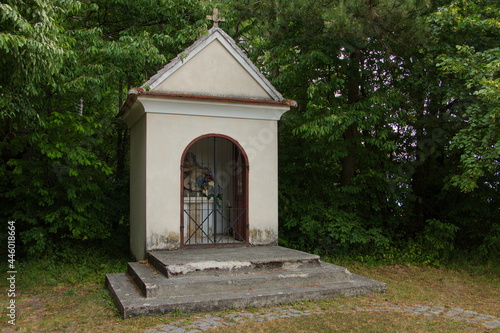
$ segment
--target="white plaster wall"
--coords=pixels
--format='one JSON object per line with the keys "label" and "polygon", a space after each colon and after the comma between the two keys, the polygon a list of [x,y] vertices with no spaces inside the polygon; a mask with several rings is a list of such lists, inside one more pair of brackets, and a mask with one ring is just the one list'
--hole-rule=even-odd
{"label": "white plaster wall", "polygon": [[146,185],[145,181],[146,177],[146,117],[142,116],[130,130],[130,184],[130,243],[131,251],[137,260],[141,260],[145,257],[146,243],[145,245],[146,235],[146,191],[145,193]]}
{"label": "white plaster wall", "polygon": [[159,85],[152,91],[217,96],[227,96],[261,99],[273,99],[261,86],[218,40],[214,40],[201,51],[188,61],[180,68]]}
{"label": "white plaster wall", "polygon": [[172,249],[180,246],[180,217],[181,211],[180,202],[181,198],[180,167],[182,154],[190,142],[200,136],[208,134],[222,134],[231,137],[241,145],[249,157],[249,209],[250,243],[255,244],[270,244],[277,241],[278,227],[277,160],[277,122],[273,120],[262,120],[167,114],[147,113],[147,171],[146,198],[147,233],[146,250],[165,249]]}

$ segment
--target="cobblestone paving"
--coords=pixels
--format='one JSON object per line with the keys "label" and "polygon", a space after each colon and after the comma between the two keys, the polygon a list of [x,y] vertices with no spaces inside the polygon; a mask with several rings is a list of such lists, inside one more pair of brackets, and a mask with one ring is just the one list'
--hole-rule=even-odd
{"label": "cobblestone paving", "polygon": [[313,307],[309,306],[307,310],[303,310],[297,309],[292,306],[285,306],[263,309],[256,311],[250,311],[246,310],[225,315],[216,316],[206,315],[198,317],[188,321],[181,320],[167,325],[159,325],[146,330],[145,333],[188,333],[201,332],[221,326],[232,326],[240,323],[251,322],[260,322],[278,319],[312,315],[313,314],[324,314],[332,311],[340,313],[373,312],[390,312],[407,313],[431,317],[436,316],[477,324],[487,329],[500,328],[500,317],[492,316],[458,308],[447,308],[439,306],[425,306],[421,305],[407,306],[401,306],[389,303],[375,303],[368,307],[362,307],[350,308],[342,306],[325,311],[318,307]]}

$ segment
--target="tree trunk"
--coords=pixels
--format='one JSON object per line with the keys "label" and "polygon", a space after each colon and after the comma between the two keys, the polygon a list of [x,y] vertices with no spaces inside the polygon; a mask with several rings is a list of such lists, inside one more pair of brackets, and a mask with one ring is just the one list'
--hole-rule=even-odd
{"label": "tree trunk", "polygon": [[348,155],[342,159],[342,164],[341,185],[345,186],[349,184],[351,180],[355,175],[355,161],[353,149],[353,140],[356,136],[357,129],[355,125],[350,125],[344,133],[344,141],[348,148]]}
{"label": "tree trunk", "polygon": [[[356,173],[356,165],[354,149],[355,141],[357,134],[357,128],[356,124],[351,124],[346,130],[343,135],[348,154],[342,160],[342,164],[341,183],[343,186],[348,185]],[[361,80],[359,67],[360,67],[361,52],[358,50],[352,53],[350,57],[350,75],[348,79],[348,104],[351,105],[359,102],[361,94]]]}
{"label": "tree trunk", "polygon": [[[124,179],[125,175],[125,163],[127,147],[127,128],[125,124],[120,119],[116,125],[116,139],[117,137],[116,146],[116,151],[117,167],[116,174],[118,179]],[[120,83],[119,89],[118,108],[119,110],[124,102],[122,93],[123,91],[123,87]]]}

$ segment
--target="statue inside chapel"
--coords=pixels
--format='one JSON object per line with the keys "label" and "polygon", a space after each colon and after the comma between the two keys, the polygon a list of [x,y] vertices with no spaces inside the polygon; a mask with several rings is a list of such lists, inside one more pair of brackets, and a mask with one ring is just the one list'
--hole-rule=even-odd
{"label": "statue inside chapel", "polygon": [[184,190],[184,196],[199,196],[204,189],[207,177],[210,177],[211,173],[209,169],[198,164],[196,160],[196,154],[188,152],[186,155],[184,162],[184,178],[183,182]]}
{"label": "statue inside chapel", "polygon": [[183,184],[184,188],[184,197],[196,197],[203,196],[210,199],[214,197],[216,198],[218,202],[222,199],[222,187],[217,183],[213,174],[209,168],[201,166],[196,160],[196,154],[189,152],[186,155],[183,166],[184,174]]}

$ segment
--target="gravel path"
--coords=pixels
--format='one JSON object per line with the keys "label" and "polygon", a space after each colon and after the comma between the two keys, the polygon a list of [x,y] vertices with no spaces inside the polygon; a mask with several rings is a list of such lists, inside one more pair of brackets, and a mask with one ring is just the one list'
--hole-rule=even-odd
{"label": "gravel path", "polygon": [[[159,325],[146,330],[145,333],[188,333],[201,332],[221,326],[232,326],[240,323],[251,322],[260,322],[278,319],[312,315],[313,314],[323,314],[328,313],[319,307],[310,307],[306,310],[299,310],[291,306],[282,306],[252,311],[246,310],[225,315],[215,316],[208,314],[191,320],[187,323],[182,320],[166,325]],[[389,303],[375,303],[368,307],[357,307],[353,309],[342,306],[337,307],[334,311],[340,313],[373,312],[394,312],[428,316],[439,316],[445,318],[477,324],[487,329],[500,328],[500,317],[492,316],[458,308],[447,308],[439,306],[425,306],[421,305],[407,306],[401,306]],[[328,312],[333,311],[329,308]]]}

